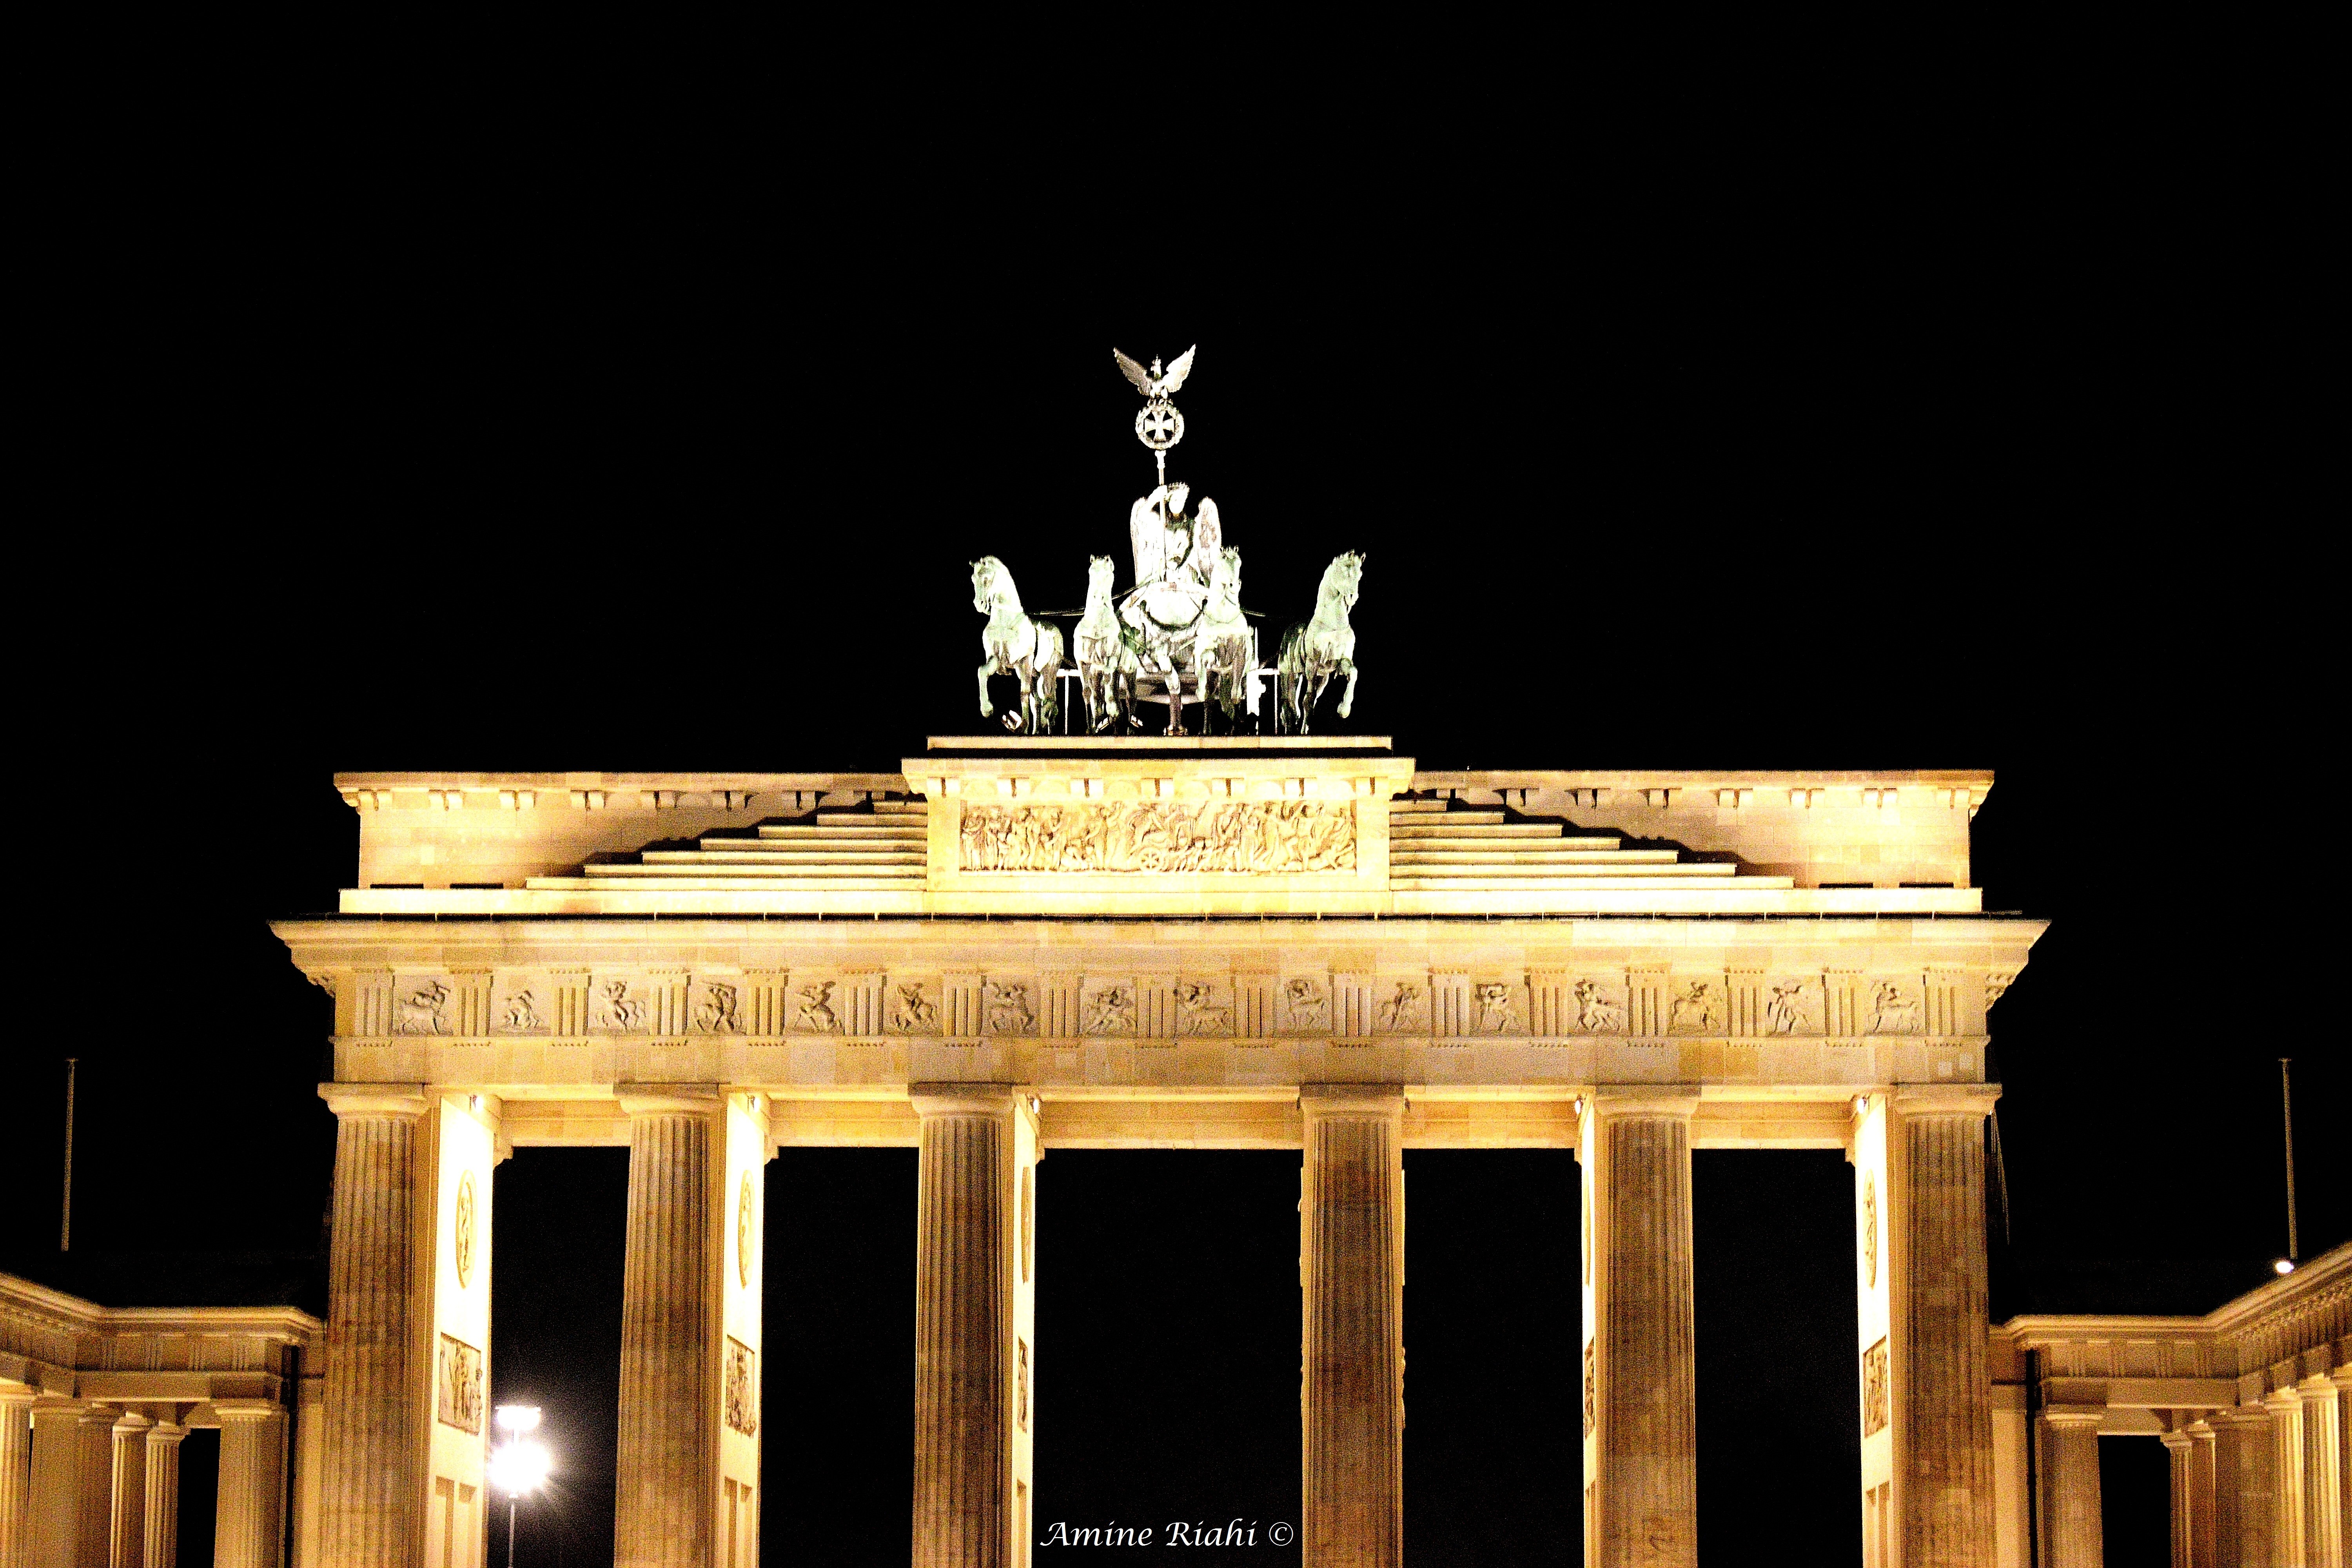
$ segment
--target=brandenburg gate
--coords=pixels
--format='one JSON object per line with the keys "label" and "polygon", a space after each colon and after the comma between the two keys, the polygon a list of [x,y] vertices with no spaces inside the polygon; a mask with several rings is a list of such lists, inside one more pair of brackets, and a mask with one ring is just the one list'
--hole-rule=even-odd
{"label": "brandenburg gate", "polygon": [[1696,1552],[1691,1152],[1709,1148],[1841,1148],[1853,1163],[1860,1491],[1873,1562],[1939,1568],[1995,1563],[1996,1512],[2024,1509],[2027,1409],[1997,1394],[1989,1363],[1983,1165],[1988,1015],[2043,927],[1983,910],[1969,879],[1969,821],[1993,782],[1987,773],[1427,772],[1372,736],[1078,737],[936,738],[891,773],[352,773],[337,783],[362,822],[358,877],[335,914],[277,926],[299,969],[333,995],[337,1148],[325,1380],[298,1415],[297,1554],[342,1568],[479,1563],[496,1164],[514,1145],[626,1146],[629,1156],[616,1525],[619,1563],[740,1566],[759,1553],[763,1164],[781,1145],[897,1145],[920,1150],[912,1561],[924,1565],[1029,1562],[1038,1343],[1034,1304],[1054,1261],[1036,1250],[1035,1163],[1056,1147],[1298,1150],[1305,1561],[1391,1565],[1401,1558],[1406,1148],[1572,1149],[1582,1168],[1582,1477],[1560,1476],[1556,1508],[1581,1512],[1588,1563],[1693,1563]]}

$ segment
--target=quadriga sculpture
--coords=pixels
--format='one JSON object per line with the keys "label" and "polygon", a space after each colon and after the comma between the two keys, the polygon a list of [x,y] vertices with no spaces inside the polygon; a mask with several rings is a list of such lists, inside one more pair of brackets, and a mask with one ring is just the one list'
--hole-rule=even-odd
{"label": "quadriga sculpture", "polygon": [[1358,600],[1364,555],[1351,551],[1334,559],[1323,574],[1312,619],[1293,625],[1285,632],[1276,656],[1281,704],[1289,710],[1296,733],[1307,733],[1312,710],[1334,674],[1345,674],[1347,683],[1336,712],[1342,721],[1350,715],[1358,672],[1352,660],[1355,640],[1348,615]]}
{"label": "quadriga sculpture", "polygon": [[1132,722],[1136,681],[1142,666],[1136,635],[1122,624],[1113,605],[1114,561],[1108,556],[1090,557],[1088,588],[1084,610],[1072,639],[1090,732],[1099,732],[1118,721]]}
{"label": "quadriga sculpture", "polygon": [[1240,605],[1241,557],[1237,549],[1225,546],[1211,571],[1206,599],[1193,630],[1191,662],[1198,682],[1202,704],[1216,702],[1231,724],[1237,705],[1244,705],[1254,718],[1258,712],[1255,635]]}
{"label": "quadriga sculpture", "polygon": [[985,659],[976,671],[981,714],[984,719],[995,713],[987,690],[991,675],[1011,675],[1021,688],[1021,714],[1017,721],[1008,713],[1005,727],[1027,733],[1049,733],[1058,713],[1057,675],[1064,663],[1064,644],[1060,629],[1024,613],[1011,574],[998,558],[986,556],[971,563],[975,609],[989,616],[982,637]]}

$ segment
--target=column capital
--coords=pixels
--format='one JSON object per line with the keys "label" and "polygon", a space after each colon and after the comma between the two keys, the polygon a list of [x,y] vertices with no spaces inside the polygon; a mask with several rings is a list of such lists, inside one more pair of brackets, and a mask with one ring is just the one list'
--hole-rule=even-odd
{"label": "column capital", "polygon": [[187,1437],[189,1430],[186,1426],[169,1421],[162,1421],[155,1424],[147,1431],[145,1440],[151,1447],[161,1445],[177,1445]]}
{"label": "column capital", "polygon": [[1890,1109],[1899,1114],[1915,1117],[1937,1115],[1984,1117],[1990,1114],[2000,1094],[2000,1085],[1986,1083],[1958,1084],[1899,1084],[1888,1090]]}
{"label": "column capital", "polygon": [[710,1114],[724,1109],[724,1098],[716,1083],[625,1083],[616,1086],[616,1098],[624,1113],[631,1117],[679,1114]]}
{"label": "column capital", "polygon": [[2041,1413],[2041,1419],[2054,1428],[2064,1430],[2096,1430],[2104,1424],[2107,1414],[2106,1407],[2089,1405],[2046,1405]]}
{"label": "column capital", "polygon": [[1593,1117],[1637,1116],[1687,1121],[1694,1116],[1700,1100],[1695,1085],[1597,1084],[1587,1104]]}
{"label": "column capital", "polygon": [[2184,1429],[2166,1430],[2158,1435],[2160,1442],[2168,1450],[2186,1452],[2193,1447],[2194,1439],[2191,1434]]}
{"label": "column capital", "polygon": [[127,1436],[142,1432],[155,1425],[151,1418],[135,1411],[124,1410],[113,1423],[112,1428],[118,1437]]}
{"label": "column capital", "polygon": [[1401,1119],[1406,1104],[1402,1084],[1334,1083],[1300,1084],[1298,1102],[1302,1114],[1311,1120],[1337,1116]]}
{"label": "column capital", "polygon": [[2269,1412],[2261,1406],[2239,1406],[2215,1410],[2208,1413],[2205,1418],[2216,1430],[2225,1427],[2253,1427],[2266,1425],[2270,1418]]}
{"label": "column capital", "polygon": [[421,1118],[433,1105],[422,1083],[359,1083],[330,1082],[318,1085],[319,1095],[339,1118],[367,1117],[395,1117],[413,1121]]}
{"label": "column capital", "polygon": [[257,1422],[282,1415],[285,1412],[283,1406],[274,1400],[261,1399],[217,1399],[212,1402],[212,1407],[225,1426],[231,1423]]}
{"label": "column capital", "polygon": [[2292,1415],[2299,1411],[2303,1398],[2293,1385],[2272,1390],[2264,1395],[2262,1404],[2273,1416]]}
{"label": "column capital", "polygon": [[979,1116],[1007,1117],[1026,1107],[1028,1093],[1021,1085],[973,1082],[965,1083],[915,1083],[908,1087],[908,1100],[919,1119],[947,1116]]}

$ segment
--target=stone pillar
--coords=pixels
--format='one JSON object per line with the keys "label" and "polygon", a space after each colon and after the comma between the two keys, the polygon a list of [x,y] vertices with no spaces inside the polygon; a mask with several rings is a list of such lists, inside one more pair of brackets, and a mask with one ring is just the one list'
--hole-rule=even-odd
{"label": "stone pillar", "polygon": [[2340,1549],[2346,1562],[2352,1564],[2352,1363],[2341,1358],[2352,1349],[2352,1340],[2338,1340],[2338,1359],[2329,1376],[2336,1392],[2335,1414],[2337,1437],[2336,1471],[2338,1486],[2338,1521],[2343,1542]]}
{"label": "stone pillar", "polygon": [[37,1394],[29,1385],[11,1383],[0,1385],[0,1568],[25,1568],[29,1543],[31,1415]]}
{"label": "stone pillar", "polygon": [[166,1420],[152,1426],[145,1435],[145,1480],[142,1505],[144,1544],[144,1568],[176,1568],[176,1549],[179,1517],[179,1473],[182,1445],[188,1432],[185,1427]]}
{"label": "stone pillar", "polygon": [[215,1568],[276,1568],[279,1563],[286,1426],[283,1408],[274,1400],[216,1400],[214,1407],[221,1421],[220,1470],[215,1518]]}
{"label": "stone pillar", "polygon": [[2104,1553],[2101,1486],[2096,1436],[2105,1413],[2101,1407],[2046,1406],[2042,1416],[2041,1473],[2044,1494],[2043,1526],[2044,1568],[2103,1568]]}
{"label": "stone pillar", "polygon": [[2306,1378],[2296,1389],[2301,1404],[2305,1563],[2308,1568],[2346,1568],[2344,1530],[2344,1488],[2340,1468],[2341,1448],[2336,1386],[2325,1374]]}
{"label": "stone pillar", "polygon": [[2270,1416],[2269,1429],[2272,1439],[2272,1551],[2282,1568],[2308,1568],[2305,1526],[2303,1425],[2300,1397],[2292,1387],[2272,1391],[2263,1402]]}
{"label": "stone pillar", "polygon": [[2216,1500],[2215,1515],[2216,1561],[2225,1568],[2263,1568],[2273,1562],[2271,1548],[2274,1510],[2272,1494],[2273,1442],[2267,1428],[2267,1415],[2259,1405],[2217,1412],[2208,1418],[2215,1433]]}
{"label": "stone pillar", "polygon": [[1685,1089],[1627,1087],[1604,1089],[1588,1100],[1580,1131],[1588,1236],[1584,1322],[1587,1390],[1586,1445],[1588,1563],[1601,1568],[1655,1564],[1691,1568],[1698,1561],[1696,1523],[1696,1459],[1690,1128],[1697,1100]]}
{"label": "stone pillar", "polygon": [[2168,1502],[2169,1558],[2170,1568],[2197,1568],[2192,1540],[2193,1440],[2185,1430],[2174,1429],[2160,1433],[2160,1440],[2167,1451],[2168,1473]]}
{"label": "stone pillar", "polygon": [[2214,1568],[2220,1559],[2216,1519],[2218,1479],[2214,1426],[2206,1419],[2194,1420],[2186,1429],[2191,1440],[2189,1498],[2190,1561],[2196,1568]]}
{"label": "stone pillar", "polygon": [[85,1406],[74,1400],[45,1396],[36,1401],[33,1410],[24,1561],[27,1568],[81,1568],[84,1559],[81,1538],[81,1419]]}
{"label": "stone pillar", "polygon": [[1393,1568],[1402,1562],[1402,1312],[1404,1207],[1402,1141],[1404,1099],[1394,1086],[1310,1085],[1301,1090],[1304,1144],[1301,1211],[1303,1563],[1337,1568]]}
{"label": "stone pillar", "polygon": [[[429,1320],[430,1303],[423,1300],[428,1259],[419,1258],[416,1197],[420,1123],[430,1107],[419,1086],[334,1084],[320,1090],[339,1117],[333,1194],[323,1436],[321,1557],[337,1568],[407,1568],[421,1560],[425,1401],[432,1360],[421,1340]],[[224,1426],[223,1463],[227,1464],[228,1431]]]}
{"label": "stone pillar", "polygon": [[1893,1271],[1886,1375],[1894,1436],[1895,1537],[1904,1568],[1969,1568],[1994,1558],[1991,1395],[1987,1337],[1988,1280],[1984,1208],[1984,1121],[1999,1092],[1992,1085],[1901,1087],[1892,1094],[1887,1145],[1890,1260]]}
{"label": "stone pillar", "polygon": [[78,1456],[77,1491],[79,1563],[88,1568],[106,1568],[111,1560],[112,1489],[114,1461],[112,1430],[117,1412],[109,1406],[90,1406],[80,1415],[76,1428]]}
{"label": "stone pillar", "polygon": [[732,1568],[757,1562],[758,1540],[761,1175],[772,1149],[762,1096],[722,1093],[716,1085],[649,1085],[625,1088],[619,1098],[631,1127],[615,1522],[616,1563],[636,1568],[710,1562]]}
{"label": "stone pillar", "polygon": [[915,1456],[911,1561],[916,1568],[1016,1568],[1030,1562],[1029,1487],[1034,1285],[1023,1265],[1034,1214],[1034,1170],[1038,1144],[1034,1110],[1027,1097],[1008,1087],[980,1085],[919,1086],[910,1096],[921,1127],[918,1236]]}
{"label": "stone pillar", "polygon": [[111,1568],[144,1568],[146,1436],[154,1425],[150,1417],[126,1410],[111,1426],[110,1506],[108,1560]]}

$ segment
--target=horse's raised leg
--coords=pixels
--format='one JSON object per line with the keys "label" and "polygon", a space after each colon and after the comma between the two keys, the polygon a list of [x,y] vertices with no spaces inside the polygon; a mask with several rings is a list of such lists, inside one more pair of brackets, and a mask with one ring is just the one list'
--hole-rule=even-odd
{"label": "horse's raised leg", "polygon": [[992,717],[994,712],[988,692],[988,681],[995,668],[992,661],[983,663],[978,669],[977,676],[980,712],[982,718]]}
{"label": "horse's raised leg", "polygon": [[1349,717],[1357,684],[1358,672],[1351,659],[1341,659],[1339,668],[1346,673],[1347,681],[1343,695],[1337,710],[1338,717],[1344,720]]}

